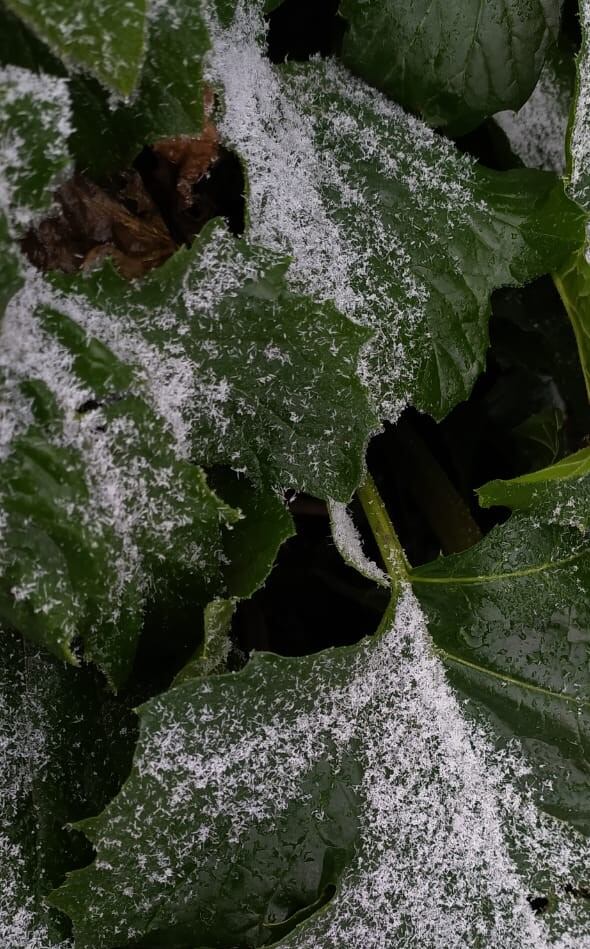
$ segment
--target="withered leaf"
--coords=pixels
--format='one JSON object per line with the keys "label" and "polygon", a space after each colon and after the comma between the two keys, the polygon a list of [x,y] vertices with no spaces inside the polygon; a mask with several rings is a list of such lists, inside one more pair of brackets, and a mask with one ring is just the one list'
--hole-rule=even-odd
{"label": "withered leaf", "polygon": [[140,276],[162,263],[177,249],[158,209],[147,192],[138,173],[133,170],[124,176],[120,188],[112,195],[79,173],[60,188],[55,196],[59,212],[43,221],[22,242],[23,251],[35,265],[44,270],[61,270],[69,273],[94,266],[106,256],[111,256],[122,275],[130,279]]}

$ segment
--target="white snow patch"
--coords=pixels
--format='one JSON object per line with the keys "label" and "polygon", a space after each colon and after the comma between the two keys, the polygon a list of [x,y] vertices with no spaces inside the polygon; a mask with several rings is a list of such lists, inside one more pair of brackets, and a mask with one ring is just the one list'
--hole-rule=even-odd
{"label": "white snow patch", "polygon": [[333,539],[336,546],[343,559],[365,577],[383,586],[389,586],[388,577],[376,563],[368,558],[363,549],[361,537],[350,512],[346,504],[329,500],[328,505]]}

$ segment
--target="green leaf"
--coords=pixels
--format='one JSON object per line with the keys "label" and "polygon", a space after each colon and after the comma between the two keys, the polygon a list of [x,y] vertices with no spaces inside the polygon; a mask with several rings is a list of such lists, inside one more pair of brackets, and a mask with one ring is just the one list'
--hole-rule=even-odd
{"label": "green leaf", "polygon": [[207,605],[204,612],[204,633],[203,640],[194,655],[175,677],[174,684],[178,684],[195,675],[219,674],[227,671],[232,650],[231,635],[232,621],[240,599],[249,598],[262,587],[272,568],[281,545],[295,534],[293,520],[282,499],[268,491],[255,489],[247,480],[225,468],[212,473],[210,480],[216,491],[241,515],[241,519],[227,527],[224,538],[224,580],[228,598],[217,598]]}
{"label": "green leaf", "polygon": [[[203,105],[202,60],[208,48],[208,35],[199,7],[184,0],[175,0],[165,6],[156,6],[151,14],[145,62],[136,92],[129,102],[114,101],[108,90],[90,76],[72,75],[68,81],[73,117],[69,146],[79,168],[97,179],[111,174],[132,163],[144,146],[166,137],[199,134],[203,121]],[[62,65],[24,25],[0,5],[0,61],[58,76],[66,76]]]}
{"label": "green leaf", "polygon": [[234,239],[219,222],[207,226],[189,251],[184,249],[140,282],[129,284],[110,267],[81,278],[54,278],[53,283],[62,292],[55,308],[74,313],[76,318],[127,359],[135,361],[151,398],[176,436],[179,450],[206,465],[226,464],[244,471],[253,482],[279,488],[292,487],[317,495],[348,499],[361,478],[364,447],[376,422],[355,372],[360,350],[369,335],[343,318],[330,304],[318,304],[291,289],[285,279],[288,261],[271,252]]}
{"label": "green leaf", "polygon": [[548,56],[532,94],[518,111],[503,111],[496,114],[493,119],[500,127],[507,139],[512,153],[526,167],[553,171],[559,174],[564,174],[566,159],[566,137],[570,107],[573,93],[575,72],[571,50],[555,47]]}
{"label": "green leaf", "polygon": [[10,300],[22,284],[19,259],[13,248],[6,217],[0,212],[0,322]]}
{"label": "green leaf", "polygon": [[175,677],[173,685],[178,685],[196,676],[205,676],[222,674],[228,671],[228,661],[231,650],[231,642],[230,637],[231,627],[237,604],[237,598],[228,599],[218,598],[206,605],[204,612],[204,627],[203,640],[195,653]]}
{"label": "green leaf", "polygon": [[451,674],[451,681],[478,706],[491,709],[506,744],[516,737],[521,741],[538,784],[538,796],[542,808],[590,833],[588,743],[590,736],[590,690],[589,637],[590,546],[588,537],[575,528],[562,526],[567,519],[558,513],[550,524],[547,510],[550,494],[567,508],[566,495],[575,503],[578,482],[567,479],[566,466],[556,465],[542,483],[543,471],[538,476],[538,492],[527,500],[526,491],[534,476],[491,486],[483,498],[531,509],[529,514],[514,514],[507,523],[493,529],[477,546],[461,554],[445,557],[412,571],[411,581],[429,622],[430,632]]}
{"label": "green leaf", "polygon": [[518,109],[532,92],[551,43],[557,38],[562,0],[544,0],[532,4],[524,0],[488,0],[484,4],[459,0],[417,0],[409,4],[396,0],[341,0],[340,9],[348,24],[342,54],[345,62],[362,77],[410,110],[421,113],[431,125],[446,127],[458,135],[475,127],[486,117],[502,109]]}
{"label": "green leaf", "polygon": [[[35,317],[14,307],[4,329],[4,400],[9,438],[0,467],[3,548],[0,584],[0,614],[18,630],[65,659],[73,660],[71,649],[75,637],[82,636],[86,657],[97,662],[115,686],[127,677],[133,661],[146,602],[153,597],[165,600],[168,581],[188,577],[194,602],[205,602],[221,579],[221,522],[236,517],[208,488],[203,472],[177,456],[174,442],[161,419],[141,397],[141,388],[130,370],[97,340],[87,339],[84,330],[61,314],[45,309]],[[44,339],[43,357],[34,345]],[[25,289],[24,306],[31,304]]]}
{"label": "green leaf", "polygon": [[74,670],[43,656],[12,632],[2,629],[0,635],[0,755],[2,764],[0,782],[0,929],[5,949],[69,947],[67,921],[45,904],[45,895],[62,880],[65,871],[89,858],[81,836],[65,826],[101,807],[118,788],[129,764],[136,729],[132,719],[90,672]]}
{"label": "green leaf", "polygon": [[555,283],[570,320],[576,339],[579,357],[588,396],[590,400],[590,265],[586,256],[586,246],[582,246],[577,253],[571,256],[554,274]]}
{"label": "green leaf", "polygon": [[51,205],[53,190],[71,163],[66,141],[71,131],[70,105],[67,84],[63,79],[39,75],[19,67],[7,67],[0,70],[0,171],[2,175],[2,190],[0,194],[0,206],[10,217],[11,224],[21,231],[30,223],[32,216],[48,210]]}
{"label": "green leaf", "polygon": [[[588,922],[563,887],[584,876],[584,842],[564,824],[535,811],[522,781],[523,764],[515,740],[499,759],[487,738],[462,717],[471,707],[460,705],[447,685],[439,662],[432,654],[422,615],[410,591],[404,590],[397,611],[390,607],[376,636],[355,645],[296,659],[257,653],[241,673],[193,679],[150,701],[140,709],[140,737],[130,779],[102,815],[81,825],[97,850],[97,862],[70,875],[51,901],[73,918],[78,949],[103,949],[136,940],[142,947],[255,946],[281,940],[280,945],[308,949],[371,945],[377,932],[386,946],[405,940],[420,945],[440,945],[442,925],[445,945],[546,946],[565,929],[575,941]],[[562,910],[555,918],[537,919],[524,898],[544,884],[559,888]]]}
{"label": "green leaf", "polygon": [[477,492],[482,506],[502,505],[515,510],[534,510],[535,516],[547,522],[575,527],[584,532],[590,524],[590,448],[585,448],[545,468],[510,480],[494,480],[481,487]]}
{"label": "green leaf", "polygon": [[117,170],[132,162],[145,144],[152,144],[161,138],[198,134],[202,127],[204,111],[203,106],[202,61],[210,43],[199,5],[186,0],[175,0],[171,3],[155,5],[150,17],[148,50],[137,95],[130,104],[113,107],[106,94],[97,83],[76,78],[71,83],[72,97],[76,126],[71,145],[81,167],[94,177],[99,177]]}
{"label": "green leaf", "polygon": [[233,597],[248,598],[263,585],[271,570],[281,545],[295,534],[293,520],[283,500],[277,495],[267,491],[257,491],[244,479],[227,470],[218,470],[211,475],[211,482],[217,492],[231,507],[240,511],[242,518],[225,532],[224,549],[227,560],[224,575],[227,590]]}
{"label": "green leaf", "polygon": [[145,52],[147,7],[146,0],[127,0],[123,10],[117,0],[40,0],[6,0],[6,5],[37,33],[56,55],[68,65],[87,71],[113,92],[123,97],[129,97],[135,90],[140,74]]}
{"label": "green leaf", "polygon": [[381,417],[395,419],[407,402],[439,418],[468,395],[485,362],[490,294],[495,287],[523,283],[553,268],[584,241],[583,217],[564,197],[562,186],[550,175],[520,170],[502,174],[481,168],[452,145],[330,60],[273,67],[260,51],[260,24],[251,16],[241,16],[228,29],[213,29],[211,73],[225,89],[225,113],[218,126],[226,143],[238,152],[245,164],[249,185],[249,236],[255,242],[285,250],[295,258],[288,274],[293,284],[320,299],[334,300],[342,312],[373,329],[376,336],[364,354],[363,373]]}

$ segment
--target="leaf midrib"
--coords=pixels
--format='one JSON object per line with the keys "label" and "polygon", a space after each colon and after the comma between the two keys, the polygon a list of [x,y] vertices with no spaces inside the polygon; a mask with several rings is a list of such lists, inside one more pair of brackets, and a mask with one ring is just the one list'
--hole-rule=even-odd
{"label": "leaf midrib", "polygon": [[505,674],[501,673],[458,656],[444,649],[433,644],[434,651],[439,655],[442,660],[464,666],[483,675],[498,679],[503,683],[513,685],[542,695],[549,698],[570,702],[580,708],[585,707],[590,708],[590,703],[582,700],[575,696],[568,693],[554,691],[545,687]]}
{"label": "leaf midrib", "polygon": [[447,584],[458,584],[473,585],[491,583],[514,578],[532,575],[548,570],[558,569],[587,555],[589,550],[585,549],[560,560],[546,562],[510,572],[493,574],[469,576],[429,576],[411,573],[409,578],[412,585],[416,583]]}

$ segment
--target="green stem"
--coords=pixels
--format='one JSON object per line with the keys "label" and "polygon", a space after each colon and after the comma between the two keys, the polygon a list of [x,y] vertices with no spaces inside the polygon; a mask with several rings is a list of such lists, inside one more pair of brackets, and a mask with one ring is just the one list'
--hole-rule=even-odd
{"label": "green stem", "polygon": [[357,493],[382,557],[387,572],[391,580],[392,596],[392,601],[396,601],[400,593],[403,584],[408,581],[408,574],[409,566],[404,552],[388,514],[371,475],[367,473],[366,481],[359,487]]}
{"label": "green stem", "polygon": [[[575,337],[588,398],[590,402],[590,357],[588,321],[588,296],[587,283],[580,278],[587,266],[583,249],[568,259],[558,272],[553,273],[553,280],[569,318]],[[582,264],[578,263],[578,257],[582,257]]]}

